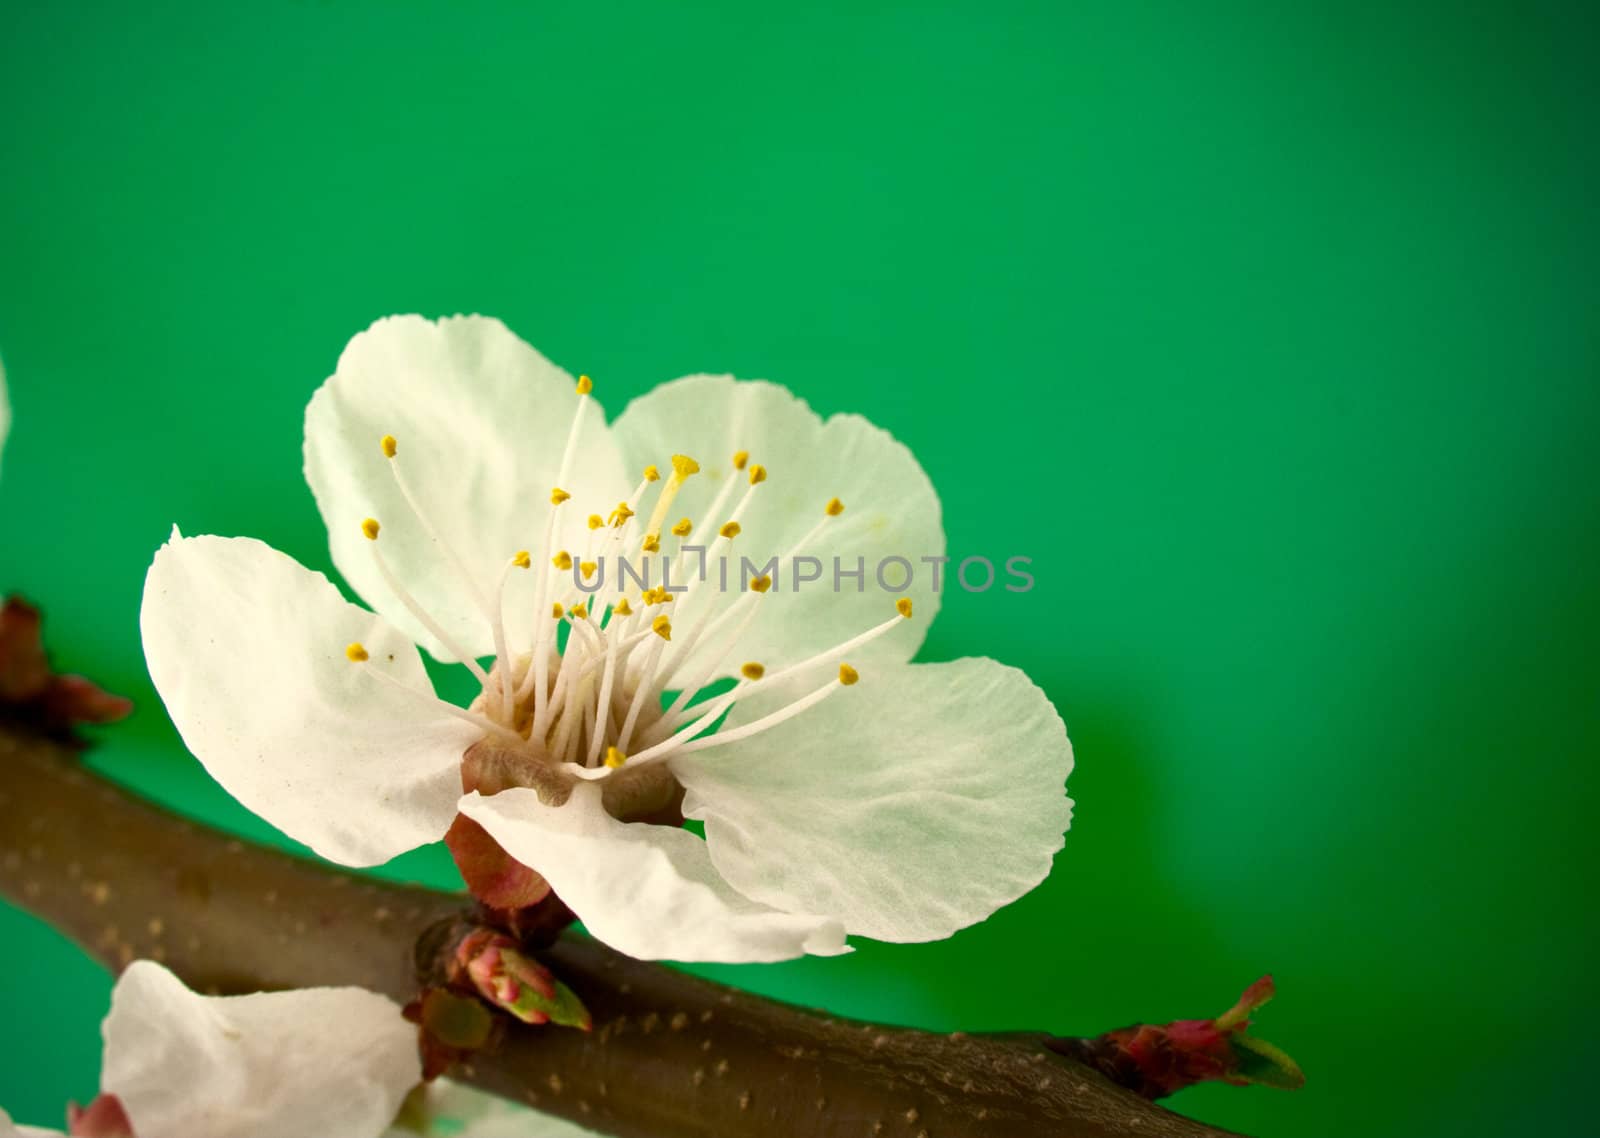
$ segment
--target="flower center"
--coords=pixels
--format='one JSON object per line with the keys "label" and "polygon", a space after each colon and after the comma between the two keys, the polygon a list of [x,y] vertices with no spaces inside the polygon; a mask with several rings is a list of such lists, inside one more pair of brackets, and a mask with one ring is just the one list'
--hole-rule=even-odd
{"label": "flower center", "polygon": [[[814,656],[774,669],[759,661],[736,662],[731,655],[763,604],[771,603],[771,576],[749,578],[734,592],[708,567],[724,564],[769,474],[742,449],[731,457],[733,470],[706,511],[717,535],[702,549],[686,542],[698,525],[687,516],[669,525],[674,499],[701,467],[688,455],[671,455],[668,475],[649,465],[629,499],[589,516],[582,550],[553,549],[562,512],[577,509],[566,486],[593,384],[583,376],[556,486],[550,489],[538,560],[524,549],[510,554],[486,587],[484,568],[469,565],[443,540],[408,483],[397,439],[387,435],[379,443],[410,517],[454,570],[493,631],[496,660],[488,671],[451,639],[399,579],[383,555],[380,522],[369,517],[361,523],[381,577],[412,615],[471,671],[482,690],[468,709],[440,703],[441,708],[479,724],[486,734],[466,755],[463,781],[487,794],[514,786],[534,787],[549,801],[563,802],[577,780],[605,780],[607,808],[619,817],[672,782],[666,760],[752,737],[805,712],[860,677],[842,658],[911,617],[911,600],[898,599],[893,616]],[[756,690],[820,674],[835,664],[826,679],[759,719],[717,732],[714,728],[736,704]],[[507,628],[504,593],[514,571],[534,574],[534,628]],[[845,506],[835,497],[820,509],[818,521],[781,560],[806,552]],[[402,686],[354,643],[346,653],[378,681]],[[736,677],[731,688],[710,694],[707,686],[723,676]]]}

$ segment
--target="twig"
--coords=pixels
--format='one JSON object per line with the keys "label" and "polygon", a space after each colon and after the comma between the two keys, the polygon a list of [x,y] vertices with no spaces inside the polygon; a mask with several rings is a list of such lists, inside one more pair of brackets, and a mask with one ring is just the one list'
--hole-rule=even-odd
{"label": "twig", "polygon": [[[539,956],[594,1014],[592,1032],[509,1023],[493,1045],[452,1069],[451,1076],[622,1138],[769,1138],[776,1135],[927,1137],[1200,1138],[1227,1133],[1170,1113],[1052,1050],[1047,1033],[948,1035],[863,1023],[799,1009],[617,954],[591,939],[567,933]],[[471,909],[466,897],[373,880],[239,841],[148,804],[82,767],[72,751],[35,734],[0,723],[0,894],[48,921],[113,970],[141,956],[162,961],[195,989],[223,993],[322,985],[361,985],[407,1003],[442,965],[436,956]]]}

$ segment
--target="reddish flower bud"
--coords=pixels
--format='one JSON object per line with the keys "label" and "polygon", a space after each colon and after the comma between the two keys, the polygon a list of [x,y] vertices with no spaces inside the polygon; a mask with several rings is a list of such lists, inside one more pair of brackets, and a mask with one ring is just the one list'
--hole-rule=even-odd
{"label": "reddish flower bud", "polygon": [[55,674],[50,664],[41,639],[41,615],[37,608],[14,596],[0,606],[0,717],[10,717],[48,734],[70,740],[73,727],[82,723],[111,723],[125,717],[133,708],[130,700],[109,694],[81,676]]}
{"label": "reddish flower bud", "polygon": [[1049,1046],[1096,1069],[1114,1081],[1153,1101],[1200,1082],[1219,1081],[1236,1085],[1257,1084],[1292,1089],[1304,1084],[1304,1076],[1297,1064],[1281,1050],[1246,1033],[1250,1015],[1276,994],[1270,974],[1251,985],[1229,1011],[1214,1019],[1176,1021],[1163,1025],[1135,1025],[1106,1033],[1093,1039],[1055,1039]]}
{"label": "reddish flower bud", "polygon": [[529,1024],[553,1023],[590,1030],[591,1016],[576,995],[535,959],[521,951],[520,944],[512,938],[485,928],[478,928],[467,934],[458,944],[455,955],[457,974],[486,1002]]}

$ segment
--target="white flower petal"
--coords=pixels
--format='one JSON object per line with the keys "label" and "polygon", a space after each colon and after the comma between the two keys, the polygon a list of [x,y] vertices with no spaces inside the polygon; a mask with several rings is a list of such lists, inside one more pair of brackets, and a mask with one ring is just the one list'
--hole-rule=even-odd
{"label": "white flower petal", "polygon": [[[11,1118],[4,1110],[0,1108],[0,1138],[65,1138],[64,1132],[44,1128],[15,1124]],[[481,1135],[473,1135],[473,1138],[497,1138],[497,1136]]]}
{"label": "white flower petal", "polygon": [[[379,443],[386,434],[397,438],[399,468],[434,529],[459,558],[479,591],[490,596],[501,568],[521,548],[549,557],[539,548],[569,429],[579,404],[574,380],[494,319],[472,316],[430,321],[412,315],[382,319],[349,342],[333,375],[317,392],[306,411],[305,472],[330,533],[332,556],[341,573],[369,604],[441,660],[456,658],[406,610],[383,580],[360,525],[369,516],[381,522],[380,547],[400,582],[463,650],[479,657],[494,651],[490,626],[445,552],[435,546],[406,504]],[[588,407],[566,490],[574,496],[559,511],[558,548],[576,548],[588,513],[607,513],[632,491],[599,405]],[[531,629],[533,597],[528,575],[516,574],[506,597],[511,628]]]}
{"label": "white flower petal", "polygon": [[[772,383],[702,375],[675,380],[630,403],[613,427],[629,464],[665,463],[674,451],[699,460],[701,472],[689,479],[670,512],[671,520],[686,515],[696,524],[692,542],[707,544],[727,517],[704,515],[728,478],[739,480],[722,513],[730,512],[745,489],[749,473],[733,469],[732,454],[748,450],[751,463],[765,466],[770,477],[757,489],[731,548],[729,588],[740,588],[741,556],[760,568],[772,557],[786,558],[823,516],[828,500],[838,496],[846,507],[801,554],[822,560],[822,578],[794,588],[791,563],[781,562],[774,592],[761,600],[758,616],[728,654],[732,669],[751,659],[773,668],[811,656],[845,641],[894,614],[893,601],[902,596],[913,599],[914,617],[852,657],[855,663],[904,662],[915,653],[940,602],[925,557],[943,557],[945,546],[938,495],[911,452],[886,432],[857,415],[841,414],[824,421],[800,398]],[[880,563],[888,557],[903,557],[914,575],[905,592],[890,592],[877,581]],[[709,666],[712,641],[704,641],[693,660],[674,662],[685,683]],[[864,583],[859,592],[853,577],[841,577],[835,592],[834,556],[848,573],[864,562]],[[907,567],[889,562],[882,567],[887,587],[899,588]],[[675,629],[685,625],[674,612]]]}
{"label": "white flower petal", "polygon": [[[428,1085],[424,1109],[429,1120],[443,1124],[440,1130],[460,1138],[586,1138],[596,1133],[568,1121],[512,1103],[502,1098],[441,1078]],[[384,1138],[416,1138],[416,1131],[397,1128],[387,1133]]]}
{"label": "white flower petal", "polygon": [[139,1138],[373,1138],[389,1127],[407,1093],[421,1079],[416,1030],[391,1000],[359,988],[320,988],[229,997],[204,997],[191,992],[171,973],[154,962],[137,961],[124,972],[113,992],[111,1009],[104,1023],[103,1090],[118,1096]]}
{"label": "white flower petal", "polygon": [[3,459],[3,453],[10,426],[11,414],[8,399],[3,361],[0,361],[0,459]]}
{"label": "white flower petal", "polygon": [[[746,741],[674,759],[674,772],[687,789],[683,813],[704,820],[712,862],[733,886],[756,901],[783,908],[838,917],[849,931],[888,941],[923,941],[946,937],[1026,893],[1046,877],[1071,819],[1071,803],[1062,789],[1074,761],[1063,723],[1045,695],[1021,672],[987,659],[863,670],[859,684],[786,723]],[[747,721],[762,709],[753,706],[729,724]]]}
{"label": "white flower petal", "polygon": [[685,829],[617,821],[603,811],[600,784],[580,782],[562,807],[545,806],[533,789],[511,789],[485,799],[475,792],[461,798],[460,811],[480,823],[513,857],[541,873],[594,937],[638,959],[738,962],[777,961],[809,953],[825,955],[847,951],[839,923],[824,918],[777,911],[752,902],[728,887],[712,866],[703,841]]}
{"label": "white flower petal", "polygon": [[[187,746],[222,785],[249,809],[326,857],[350,865],[372,865],[442,836],[454,817],[461,755],[482,732],[438,708],[415,646],[382,619],[345,601],[330,581],[259,541],[208,536],[185,539],[175,535],[157,554],[146,579],[140,626],[151,676]],[[359,665],[346,658],[346,645],[364,643],[371,660]],[[366,670],[381,669],[411,691],[388,684]]]}

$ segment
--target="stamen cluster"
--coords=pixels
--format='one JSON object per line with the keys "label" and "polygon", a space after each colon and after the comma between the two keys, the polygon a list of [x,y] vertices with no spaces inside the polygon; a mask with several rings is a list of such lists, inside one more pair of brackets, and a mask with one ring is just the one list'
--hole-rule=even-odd
{"label": "stamen cluster", "polygon": [[[911,600],[899,598],[893,616],[834,647],[773,671],[760,661],[733,662],[731,653],[771,592],[771,577],[756,577],[744,591],[730,593],[713,586],[704,572],[692,576],[686,541],[696,525],[688,516],[663,529],[679,490],[702,469],[692,456],[673,454],[665,479],[657,465],[648,465],[628,499],[587,517],[587,539],[582,551],[552,550],[562,510],[576,509],[566,489],[593,385],[586,375],[577,382],[578,403],[562,458],[558,484],[549,490],[539,559],[528,550],[513,551],[498,569],[492,588],[484,588],[480,566],[471,566],[446,544],[408,483],[399,440],[387,434],[379,442],[412,524],[420,527],[460,578],[492,630],[497,659],[488,669],[463,650],[402,584],[383,555],[381,522],[371,517],[360,522],[380,576],[412,615],[471,671],[482,692],[469,708],[448,708],[480,725],[498,760],[487,791],[523,784],[557,792],[577,780],[599,780],[643,770],[672,758],[750,738],[802,713],[860,678],[842,658],[912,616]],[[739,477],[726,480],[706,512],[717,531],[700,564],[726,555],[769,472],[741,449],[730,460]],[[712,734],[707,733],[759,683],[770,689],[838,662],[835,675],[758,719]],[[514,569],[533,574],[535,627],[507,628],[505,594]],[[625,557],[643,566],[643,579],[662,581],[629,596],[626,577],[588,589],[603,560]],[[836,496],[825,503],[815,526],[786,554],[789,559],[807,550],[845,506]],[[734,687],[710,698],[696,698],[718,677],[735,677]],[[365,646],[352,642],[345,653],[356,664],[371,661]],[[382,669],[371,668],[374,678],[397,685]]]}

